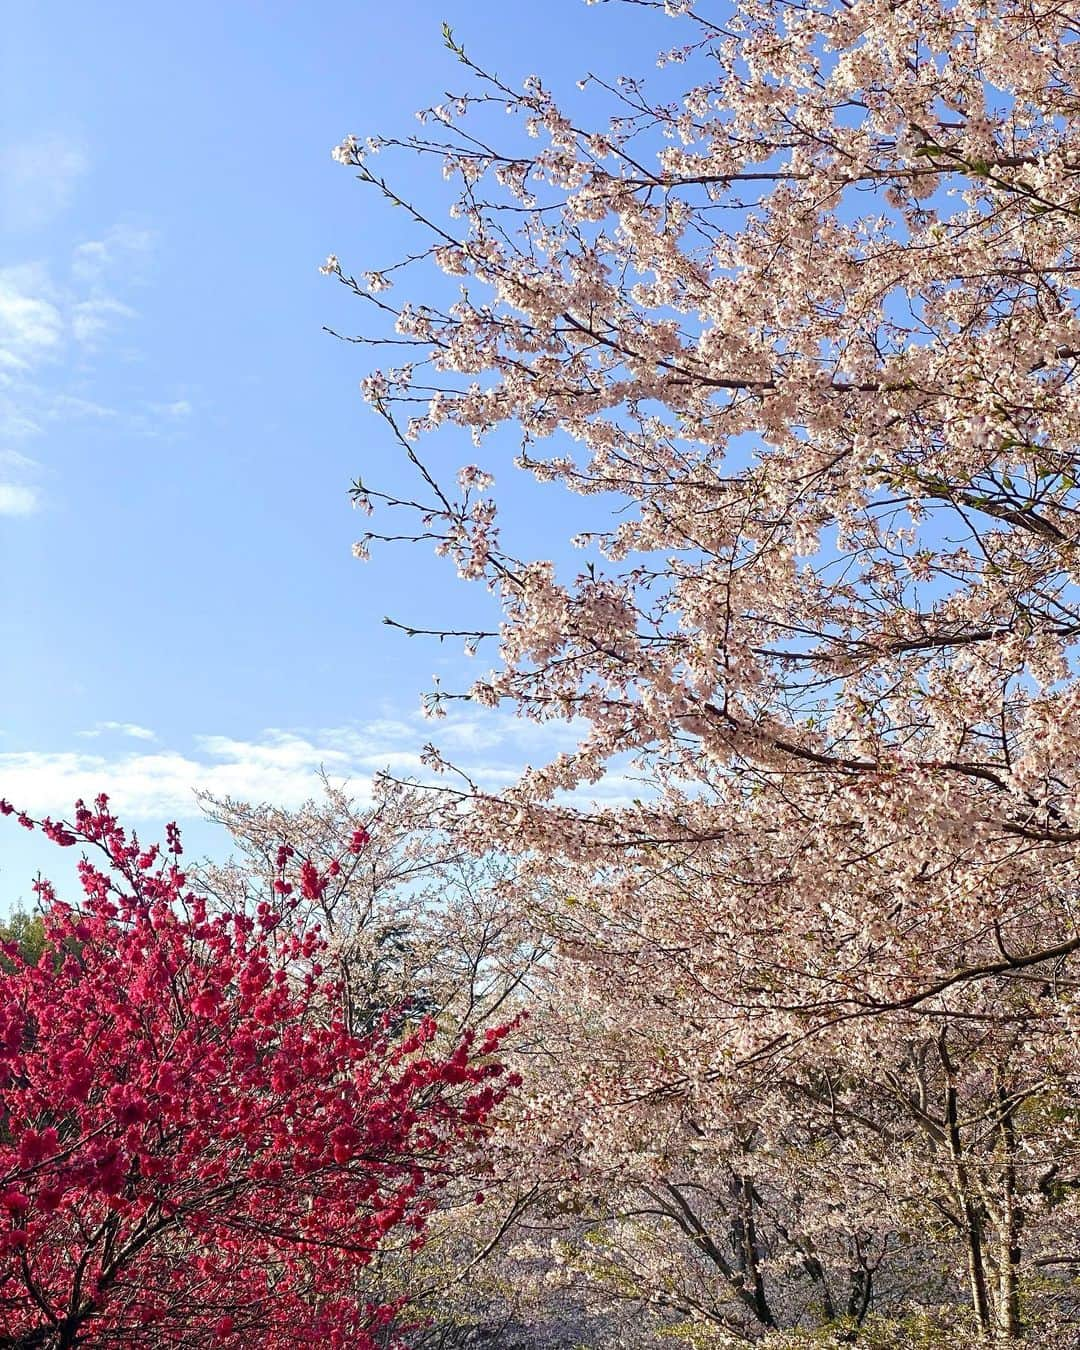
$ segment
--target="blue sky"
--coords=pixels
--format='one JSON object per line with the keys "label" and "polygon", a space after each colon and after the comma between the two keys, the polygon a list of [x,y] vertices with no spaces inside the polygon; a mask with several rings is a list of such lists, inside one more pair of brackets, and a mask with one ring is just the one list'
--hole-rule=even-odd
{"label": "blue sky", "polygon": [[[462,72],[439,38],[444,19],[473,56],[514,82],[534,71],[569,94],[585,71],[647,70],[671,26],[575,0],[533,6],[496,0],[292,3],[86,4],[31,1],[7,8],[0,66],[0,600],[0,792],[36,811],[65,811],[74,795],[106,786],[125,813],[149,823],[193,816],[193,786],[291,802],[309,794],[316,765],[357,780],[385,763],[407,771],[433,732],[448,751],[499,776],[544,755],[543,734],[502,715],[467,714],[437,729],[419,719],[419,698],[437,669],[453,684],[464,657],[399,637],[380,625],[384,613],[424,624],[479,606],[444,565],[411,548],[359,565],[349,552],[364,523],[348,506],[347,487],[359,471],[375,479],[388,442],[357,391],[367,358],[320,331],[360,324],[359,307],[317,269],[332,251],[354,270],[395,260],[394,220],[329,154],[344,134],[409,133],[415,110],[462,86]],[[9,830],[0,846],[0,906],[25,893],[24,879],[42,857],[33,840]]]}

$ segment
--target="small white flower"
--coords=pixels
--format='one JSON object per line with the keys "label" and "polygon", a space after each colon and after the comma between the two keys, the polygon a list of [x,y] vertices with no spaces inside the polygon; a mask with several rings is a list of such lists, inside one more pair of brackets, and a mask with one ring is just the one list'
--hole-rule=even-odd
{"label": "small white flower", "polygon": [[332,150],[332,157],[337,163],[348,164],[356,162],[362,158],[359,148],[358,138],[354,135],[350,134],[337,146]]}

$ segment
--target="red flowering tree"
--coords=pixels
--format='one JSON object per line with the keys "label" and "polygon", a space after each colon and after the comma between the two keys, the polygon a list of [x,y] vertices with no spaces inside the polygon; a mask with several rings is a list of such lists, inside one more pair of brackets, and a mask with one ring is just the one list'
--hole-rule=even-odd
{"label": "red flowering tree", "polygon": [[506,1087],[495,1085],[502,1066],[491,1060],[503,1028],[436,1053],[430,1018],[394,1035],[387,1026],[357,1037],[340,1020],[340,1001],[322,969],[320,930],[301,921],[328,875],[300,861],[295,890],[282,869],[279,908],[262,902],[254,915],[209,913],[205,900],[186,889],[178,831],[169,826],[167,848],[142,849],[98,798],[93,811],[79,803],[72,826],[44,820],[39,825],[57,844],[96,846],[108,865],[78,864],[85,899],[70,906],[39,882],[46,948],[35,965],[6,943],[0,987],[0,1347],[345,1346],[360,1349],[391,1344],[395,1306],[373,1295],[363,1272],[379,1245],[418,1246],[439,1185],[461,1168],[460,1152],[477,1139]]}

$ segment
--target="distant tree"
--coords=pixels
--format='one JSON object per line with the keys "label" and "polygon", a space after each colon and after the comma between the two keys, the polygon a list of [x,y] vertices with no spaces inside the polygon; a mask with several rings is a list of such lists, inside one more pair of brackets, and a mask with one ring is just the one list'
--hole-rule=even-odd
{"label": "distant tree", "polygon": [[305,916],[328,883],[332,868],[302,867],[295,891],[248,913],[211,914],[205,899],[187,888],[176,826],[169,826],[165,851],[127,836],[101,797],[92,809],[78,804],[72,825],[40,821],[42,831],[60,845],[82,844],[105,857],[100,868],[84,856],[78,867],[85,896],[77,906],[61,901],[45,881],[37,884],[44,944],[63,958],[29,963],[13,941],[6,944],[0,995],[0,1347],[293,1347],[300,1345],[370,1348],[391,1344],[395,1305],[366,1296],[361,1274],[382,1245],[418,1249],[437,1193],[483,1136],[486,1121],[505,1090],[493,1054],[506,1028],[436,1050],[434,1021],[424,1016],[395,1034],[386,1022],[357,1035],[342,1018],[339,989],[324,973],[325,940]]}
{"label": "distant tree", "polygon": [[[505,1017],[507,1007],[520,1000],[524,983],[544,948],[521,926],[516,904],[510,904],[512,869],[491,857],[476,859],[434,810],[430,793],[417,784],[376,777],[369,799],[362,802],[324,777],[321,796],[294,809],[202,794],[200,801],[208,817],[228,830],[235,852],[231,858],[198,867],[199,884],[215,903],[227,909],[249,908],[273,896],[281,885],[298,886],[305,864],[326,870],[326,885],[313,905],[327,940],[326,962],[340,975],[347,1014],[355,1028],[369,1024],[391,1006],[406,1004],[413,1011],[436,1013],[445,1034],[468,1028],[482,1029]],[[342,839],[363,841],[355,851],[340,848]]]}
{"label": "distant tree", "polygon": [[[27,913],[23,911],[15,911],[9,920],[0,924],[0,942],[9,948],[15,946],[18,961],[34,965],[39,959],[46,945],[44,924],[40,915]],[[13,958],[3,955],[0,959],[0,968],[7,970],[10,966]]]}

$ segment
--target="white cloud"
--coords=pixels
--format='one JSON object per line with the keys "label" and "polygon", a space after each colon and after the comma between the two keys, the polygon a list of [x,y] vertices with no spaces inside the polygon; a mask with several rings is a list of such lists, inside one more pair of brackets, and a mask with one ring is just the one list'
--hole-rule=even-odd
{"label": "white cloud", "polygon": [[117,274],[127,278],[139,278],[154,249],[156,237],[152,231],[121,224],[111,226],[102,239],[86,241],[76,246],[72,255],[71,269],[73,277],[82,284],[96,285]]}
{"label": "white cloud", "polygon": [[74,277],[83,281],[92,281],[98,279],[106,268],[108,255],[105,241],[96,241],[88,241],[76,246],[73,252],[71,269]]}
{"label": "white cloud", "polygon": [[[25,409],[25,391],[19,390],[19,397],[14,397],[0,389],[0,434],[11,439],[25,439],[41,432],[41,422],[27,415]],[[0,365],[3,365],[4,356],[0,351]]]}
{"label": "white cloud", "polygon": [[61,312],[54,300],[53,289],[43,268],[36,264],[21,264],[0,269],[0,350],[5,367],[16,370],[26,370],[53,351],[63,341],[64,323]]}
{"label": "white cloud", "polygon": [[179,398],[169,401],[148,401],[143,404],[140,412],[133,417],[133,423],[138,429],[141,435],[157,437],[165,439],[175,439],[184,434],[184,425],[194,412],[194,405],[187,398]]}
{"label": "white cloud", "polygon": [[25,485],[0,481],[0,516],[25,516],[35,513],[39,507],[39,494],[35,488]]}
{"label": "white cloud", "polygon": [[118,416],[117,410],[84,398],[58,393],[49,400],[47,415],[50,420],[67,420],[81,418],[110,418]]}
{"label": "white cloud", "polygon": [[83,738],[94,738],[110,732],[140,740],[157,740],[154,731],[134,723],[108,720],[96,723],[93,729],[77,733]]}
{"label": "white cloud", "polygon": [[98,296],[92,299],[76,302],[71,308],[71,331],[75,341],[85,346],[93,347],[97,345],[100,338],[112,328],[117,320],[136,317],[136,310],[111,296]]}
{"label": "white cloud", "polygon": [[11,471],[29,473],[37,472],[41,467],[39,462],[20,452],[12,449],[0,450],[0,467]]}
{"label": "white cloud", "polygon": [[42,468],[38,462],[14,449],[0,450],[0,516],[26,516],[36,513],[41,504],[40,492],[32,480]]}
{"label": "white cloud", "polygon": [[71,201],[79,181],[86,173],[89,163],[85,149],[68,136],[45,134],[0,148],[0,219],[8,229],[33,229],[41,226],[62,212]]}
{"label": "white cloud", "polygon": [[[189,751],[141,748],[93,751],[20,751],[0,753],[0,782],[4,796],[34,813],[69,814],[75,800],[106,791],[120,812],[137,820],[198,819],[196,791],[293,807],[320,793],[319,772],[324,770],[333,781],[347,782],[359,800],[368,794],[373,775],[381,771],[430,780],[431,775],[421,762],[421,746],[432,737],[432,726],[417,715],[318,730],[269,729],[249,741],[213,733],[196,736]],[[542,759],[573,743],[573,734],[564,724],[537,725],[493,711],[474,718],[490,723],[493,737],[478,748],[471,712],[439,722],[436,739],[477,782],[493,791],[515,782],[526,758]],[[123,722],[101,722],[83,736],[97,737],[107,732],[147,740],[152,734],[147,729]],[[613,780],[587,792],[610,803],[635,796]]]}
{"label": "white cloud", "polygon": [[137,281],[154,243],[150,232],[116,225],[101,240],[84,242],[75,249],[71,268],[74,285],[56,285],[48,267],[36,261],[0,268],[0,372],[25,373],[56,354],[67,336],[84,347],[93,347],[119,321],[136,317],[136,311],[112,291]]}
{"label": "white cloud", "polygon": [[[102,239],[79,246],[90,253],[75,252],[81,264],[72,268],[74,280],[58,285],[54,270],[39,261],[0,267],[0,436],[11,440],[24,439],[39,433],[50,422],[117,415],[116,410],[80,393],[75,395],[69,372],[77,368],[83,387],[90,361],[120,325],[138,316],[123,297],[122,285],[131,283],[133,272],[131,265],[109,287],[107,273],[128,259],[146,258],[153,238],[148,232],[117,226]],[[171,418],[183,416],[187,404],[169,405]],[[70,360],[73,349],[84,359],[77,363]]]}
{"label": "white cloud", "polygon": [[[296,806],[318,792],[317,770],[329,757],[329,747],[295,743],[283,745],[229,742],[224,738],[206,738],[215,744],[201,746],[202,754],[188,755],[173,750],[131,751],[110,756],[104,753],[24,751],[0,754],[0,781],[5,795],[20,807],[38,813],[69,815],[75,800],[106,792],[120,812],[135,819],[191,819],[200,815],[194,794],[200,788],[217,795],[271,801],[283,806]],[[347,766],[336,761],[332,777],[352,777],[336,771]]]}

